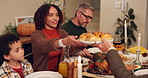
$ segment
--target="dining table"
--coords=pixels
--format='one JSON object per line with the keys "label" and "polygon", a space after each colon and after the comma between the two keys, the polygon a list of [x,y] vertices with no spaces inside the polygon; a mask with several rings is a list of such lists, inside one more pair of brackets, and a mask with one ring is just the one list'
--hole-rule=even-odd
{"label": "dining table", "polygon": [[[102,75],[90,73],[86,71],[84,71],[82,74],[83,76],[83,78],[114,78],[114,76],[112,75]],[[136,57],[136,53],[130,53],[130,51],[128,55],[123,53],[122,51],[118,51],[118,53],[126,57],[129,57],[134,59],[135,61]],[[140,54],[139,59],[142,65],[140,66],[145,65],[147,65],[148,67],[148,64],[144,64],[144,62],[148,61],[148,56],[147,57],[143,57],[142,54]],[[89,49],[87,49],[92,53],[101,52],[98,48],[94,47]],[[136,71],[143,70],[141,67],[140,69],[135,71],[137,75],[137,73],[140,73]],[[148,68],[144,69],[147,71],[148,71]],[[85,67],[85,70],[88,68],[86,67]],[[148,54],[148,50],[147,53]],[[91,51],[92,51],[93,52],[91,52]],[[141,74],[142,74],[142,73],[141,72]]]}

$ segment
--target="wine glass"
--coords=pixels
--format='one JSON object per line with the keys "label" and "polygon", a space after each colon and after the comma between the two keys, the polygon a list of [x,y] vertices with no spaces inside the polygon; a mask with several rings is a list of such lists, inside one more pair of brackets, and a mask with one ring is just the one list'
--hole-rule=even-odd
{"label": "wine glass", "polygon": [[123,47],[122,46],[121,39],[119,34],[115,34],[114,37],[114,41],[113,42],[114,46],[117,50],[122,51]]}

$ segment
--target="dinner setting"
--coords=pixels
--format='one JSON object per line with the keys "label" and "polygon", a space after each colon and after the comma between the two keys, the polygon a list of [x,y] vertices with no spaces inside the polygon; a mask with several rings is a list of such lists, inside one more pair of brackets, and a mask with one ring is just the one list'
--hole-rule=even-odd
{"label": "dinner setting", "polygon": [[[113,74],[110,69],[108,64],[105,58],[106,52],[102,52],[99,48],[95,47],[93,47],[88,49],[89,51],[93,56],[94,57],[90,60],[91,59],[82,59],[82,69],[79,69],[78,67],[78,71],[81,70],[82,70],[82,74],[81,75],[85,78],[89,77],[102,78],[114,78]],[[128,49],[128,55],[123,52],[121,52],[120,48],[118,52],[121,58],[127,69],[133,72],[133,74],[138,75],[147,74],[146,72],[148,71],[147,67],[148,63],[148,52],[145,48],[141,47],[138,43],[138,46],[132,47]],[[87,37],[87,41],[86,39],[87,42],[81,42],[83,43],[89,45],[93,44],[95,43],[90,43],[88,44],[88,40],[93,40],[94,38],[94,41],[98,41],[97,39],[95,40],[94,37],[88,37],[91,38],[93,39],[88,39]],[[77,58],[81,57],[79,56],[76,58],[75,56],[75,59],[70,59],[74,64],[75,65],[79,59],[77,59]],[[79,40],[85,39],[81,37],[81,36],[88,34],[90,35],[92,33],[85,33],[81,35],[80,34]],[[111,35],[109,33],[109,36],[107,36],[108,41],[109,39],[113,39]],[[137,54],[136,50],[137,50],[140,49],[140,55]],[[75,72],[75,67],[73,70],[73,75]],[[68,65],[66,66],[70,68],[69,64],[66,64]],[[64,70],[64,67],[63,70],[64,71],[67,71],[65,70]],[[64,72],[60,74],[66,73]],[[72,78],[74,77],[70,77],[68,78]],[[68,63],[70,62],[68,61],[67,61]],[[93,34],[92,36],[94,36]],[[111,42],[110,40],[109,42]],[[100,41],[99,43],[101,43]],[[84,58],[83,56],[82,58]],[[138,61],[138,65],[137,63]],[[65,74],[64,76],[66,76]],[[112,42],[113,44],[113,41]],[[68,68],[65,68],[66,69]],[[69,70],[68,71],[69,73]]]}
{"label": "dinner setting", "polygon": [[7,0],[2,0],[0,3],[1,14],[0,15],[1,19],[0,26],[0,78],[148,78],[148,30],[147,32],[148,24],[148,10],[147,12],[148,4],[148,0],[30,0],[32,1],[24,0],[23,1],[17,0],[13,0],[8,2]]}

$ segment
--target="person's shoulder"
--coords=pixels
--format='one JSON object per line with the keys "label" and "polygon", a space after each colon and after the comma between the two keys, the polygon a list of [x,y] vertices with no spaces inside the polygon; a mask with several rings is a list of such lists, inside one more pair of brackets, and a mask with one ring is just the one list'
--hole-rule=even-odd
{"label": "person's shoulder", "polygon": [[62,28],[64,28],[68,26],[68,25],[67,21],[66,23],[62,25]]}
{"label": "person's shoulder", "polygon": [[9,65],[8,67],[6,63],[8,62],[4,61],[2,65],[0,67],[0,73],[4,71],[5,69],[9,69]]}
{"label": "person's shoulder", "polygon": [[24,64],[22,65],[26,68],[24,69],[28,69],[26,70],[30,72],[28,73],[32,73],[33,71],[32,64],[30,62],[29,63],[27,59],[25,59],[20,62]]}
{"label": "person's shoulder", "polygon": [[60,27],[59,32],[64,33],[68,33],[63,29],[61,28]]}
{"label": "person's shoulder", "polygon": [[20,62],[24,64],[22,65],[28,66],[32,66],[30,62],[29,63],[27,59],[24,59]]}
{"label": "person's shoulder", "polygon": [[0,71],[2,68],[2,64],[0,67]]}
{"label": "person's shoulder", "polygon": [[0,67],[0,78],[4,73],[4,68],[2,67]]}
{"label": "person's shoulder", "polygon": [[0,67],[0,69],[5,67],[9,64],[5,61],[4,60]]}
{"label": "person's shoulder", "polygon": [[41,30],[37,30],[35,31],[31,34],[38,33],[42,33],[42,31]]}
{"label": "person's shoulder", "polygon": [[45,34],[40,30],[37,30],[31,34],[31,37],[35,36],[39,36],[40,34],[40,36]]}
{"label": "person's shoulder", "polygon": [[30,61],[29,63],[27,59],[23,59],[21,62],[25,64],[31,64]]}
{"label": "person's shoulder", "polygon": [[68,21],[62,25],[62,28],[68,27],[70,25],[71,21],[70,19],[69,21]]}

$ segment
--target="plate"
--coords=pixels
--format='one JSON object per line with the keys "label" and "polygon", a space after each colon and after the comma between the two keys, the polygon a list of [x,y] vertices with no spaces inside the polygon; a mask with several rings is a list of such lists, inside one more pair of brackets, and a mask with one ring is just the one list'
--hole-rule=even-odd
{"label": "plate", "polygon": [[[79,40],[79,39],[77,40],[86,45],[96,44],[94,43],[98,44],[103,42],[101,41],[87,41]],[[106,41],[113,42],[113,39],[109,40]]]}
{"label": "plate", "polygon": [[88,50],[89,52],[95,54],[93,53],[102,52],[98,47],[92,47],[94,48],[89,48]]}
{"label": "plate", "polygon": [[92,41],[89,41],[77,40],[86,45],[90,45],[96,43],[94,41],[90,42]]}
{"label": "plate", "polygon": [[134,73],[136,76],[141,75],[148,74],[148,69],[142,69],[140,70],[139,70]]}
{"label": "plate", "polygon": [[37,72],[31,73],[31,74],[26,76],[25,78],[63,78],[62,75],[57,72],[49,71],[39,71]]}

